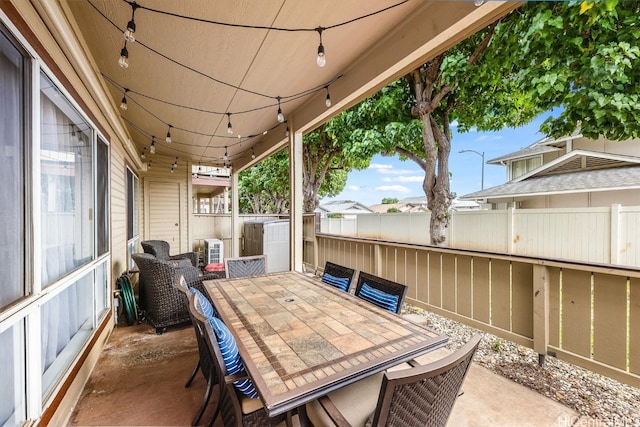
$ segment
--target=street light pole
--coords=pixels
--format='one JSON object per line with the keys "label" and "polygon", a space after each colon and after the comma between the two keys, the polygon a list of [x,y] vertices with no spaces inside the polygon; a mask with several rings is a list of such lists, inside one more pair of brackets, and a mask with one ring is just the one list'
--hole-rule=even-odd
{"label": "street light pole", "polygon": [[484,159],[485,153],[476,151],[474,150],[464,149],[459,151],[459,153],[471,152],[481,156],[482,161],[481,168],[481,190],[485,189],[484,188],[484,166],[485,162]]}

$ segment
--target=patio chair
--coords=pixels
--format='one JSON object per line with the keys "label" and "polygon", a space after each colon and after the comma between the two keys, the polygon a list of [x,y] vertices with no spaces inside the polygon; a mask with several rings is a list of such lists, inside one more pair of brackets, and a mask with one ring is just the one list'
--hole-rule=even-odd
{"label": "patio chair", "polygon": [[375,427],[387,426],[394,427],[445,427],[475,352],[481,340],[481,335],[477,335],[455,352],[441,359],[431,363],[398,370],[384,372],[381,385],[377,388],[370,386],[375,379],[366,379],[337,390],[306,405],[306,414],[314,426],[362,426],[366,424]]}
{"label": "patio chair", "polygon": [[198,267],[198,263],[199,257],[197,252],[188,252],[176,255],[170,255],[170,244],[163,240],[147,240],[140,243],[144,252],[154,255],[158,259],[167,261],[183,259],[184,258],[189,259],[194,267]]}
{"label": "patio chair", "polygon": [[194,306],[189,305],[189,313],[194,329],[198,348],[199,358],[197,363],[191,375],[185,385],[185,388],[190,387],[193,380],[199,371],[201,371],[207,382],[203,401],[191,424],[193,426],[199,425],[201,419],[210,399],[213,387],[217,382],[216,372],[213,366],[212,357],[210,353],[201,330],[193,316],[194,309],[206,316],[209,313],[214,314],[215,312],[208,298],[197,289],[188,286],[184,276],[180,276],[177,281],[176,286],[184,295],[185,300],[190,304],[191,296],[197,294],[199,303]]}
{"label": "patio chair", "polygon": [[[214,327],[210,318],[205,317],[197,307],[198,295],[190,295],[190,309],[197,327],[201,329],[210,354],[212,358],[211,362],[216,372],[215,376],[219,379],[219,395],[214,413],[208,424],[209,427],[213,426],[218,416],[222,416],[223,426],[274,426],[283,427],[288,413],[274,418],[269,417],[261,401],[254,392],[255,389],[251,389],[246,393],[256,397],[249,397],[239,389],[248,390],[247,383],[253,387],[241,361],[233,337],[220,320],[216,318]],[[239,372],[230,373],[227,368],[230,358],[235,359],[235,363],[231,362]],[[219,342],[224,343],[224,356]]]}
{"label": "patio chair", "polygon": [[407,290],[407,286],[364,272],[360,272],[358,278],[356,288],[355,295],[372,303],[395,313],[400,313]]}
{"label": "patio chair", "polygon": [[225,273],[227,278],[235,278],[260,275],[266,274],[266,255],[257,255],[253,256],[249,256],[233,258],[225,258],[224,262],[225,266]]}
{"label": "patio chair", "polygon": [[346,292],[348,291],[356,271],[350,268],[346,267],[327,261],[325,265],[321,279],[324,282],[341,290]]}
{"label": "patio chair", "polygon": [[163,261],[148,253],[140,253],[131,255],[139,269],[139,284],[140,306],[144,308],[146,318],[160,335],[168,327],[190,322],[187,302],[182,293],[175,285],[180,276],[184,276],[186,282],[189,287],[195,287],[204,293],[202,281],[208,279],[208,276],[201,276],[198,269],[191,265],[191,261],[186,259]]}

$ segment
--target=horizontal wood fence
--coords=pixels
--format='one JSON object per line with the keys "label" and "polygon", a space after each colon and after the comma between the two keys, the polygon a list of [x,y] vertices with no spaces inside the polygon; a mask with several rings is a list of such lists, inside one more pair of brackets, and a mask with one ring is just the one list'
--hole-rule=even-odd
{"label": "horizontal wood fence", "polygon": [[[640,388],[640,269],[507,255],[486,252],[452,249],[382,240],[323,234],[305,234],[304,263],[310,269],[322,268],[327,260],[408,285],[407,302],[531,348],[541,354],[548,354]],[[312,233],[311,219],[305,218],[305,233]]]}

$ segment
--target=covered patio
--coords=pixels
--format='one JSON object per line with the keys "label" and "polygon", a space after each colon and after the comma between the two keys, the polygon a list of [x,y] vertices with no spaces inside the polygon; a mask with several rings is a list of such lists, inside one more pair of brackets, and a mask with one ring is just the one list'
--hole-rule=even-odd
{"label": "covered patio", "polygon": [[[303,238],[302,135],[519,6],[518,2],[473,2],[426,0],[350,2],[326,0],[312,2],[244,0],[230,4],[205,0],[185,2],[161,1],[146,3],[104,0],[11,0],[0,2],[1,66],[7,68],[2,117],[8,131],[5,160],[16,184],[6,199],[17,201],[7,207],[4,240],[11,270],[6,275],[6,292],[0,292],[0,341],[3,347],[1,422],[12,425],[85,425],[188,424],[202,393],[202,379],[184,394],[185,369],[192,369],[196,355],[191,328],[156,336],[142,325],[125,329],[116,324],[116,278],[135,269],[130,256],[139,251],[142,240],[161,239],[170,242],[173,254],[194,250],[197,230],[192,209],[196,195],[209,191],[193,173],[201,168],[221,169],[231,186],[231,206],[238,206],[238,173],[278,150],[290,150],[290,269],[300,271],[329,259],[409,283],[408,271],[423,279],[426,263],[419,268],[402,245],[390,249],[383,245]],[[547,320],[533,319],[518,323],[503,315],[492,330],[501,330],[546,354],[549,342]],[[478,400],[469,398],[456,409],[456,419],[479,420],[491,386],[510,387],[495,376],[474,375],[468,386],[468,398],[479,388]],[[631,333],[616,338],[630,349],[621,357],[613,357],[612,366],[625,365],[623,375],[637,381],[637,344]],[[239,256],[241,221],[236,208],[230,215],[231,236],[226,256]],[[449,310],[449,297],[415,282],[411,284],[415,301],[437,292],[442,311]],[[543,405],[550,403],[516,387],[511,395]],[[527,280],[518,306],[531,306],[532,281]],[[637,285],[638,271],[626,272],[621,291]],[[170,407],[159,395],[186,397],[183,407]],[[546,412],[554,420],[571,412],[552,404]],[[171,380],[161,392],[160,379],[129,368],[138,368]],[[619,322],[632,325],[638,310],[631,308]],[[440,266],[453,273],[452,257],[443,255]],[[465,317],[468,304],[456,304],[452,314]],[[510,410],[508,414],[496,407],[495,416],[510,415],[516,404],[503,402]],[[476,310],[475,323],[483,323],[486,309]],[[114,396],[113,402],[93,401],[97,397]],[[141,411],[141,401],[159,406]],[[588,355],[590,347],[567,350]],[[107,363],[110,357],[128,362],[117,365]],[[500,268],[512,268],[505,259]],[[507,426],[515,420],[500,418]],[[466,268],[458,276],[469,278]]]}
{"label": "covered patio", "polygon": [[[198,358],[198,354],[193,329],[189,326],[173,330],[158,336],[147,324],[140,324],[130,327],[121,324],[112,334],[69,420],[69,426],[146,425],[161,426],[189,425],[201,402],[206,382],[199,373],[190,388],[185,388],[184,384]],[[588,418],[579,416],[574,410],[500,376],[477,364],[473,364],[462,388],[463,395],[458,398],[448,423],[452,426],[570,426],[577,422],[589,422]],[[213,412],[218,391],[215,386],[211,401],[200,425],[206,425]],[[451,351],[443,348],[429,354],[434,360],[445,356]],[[223,427],[219,418],[214,426]]]}

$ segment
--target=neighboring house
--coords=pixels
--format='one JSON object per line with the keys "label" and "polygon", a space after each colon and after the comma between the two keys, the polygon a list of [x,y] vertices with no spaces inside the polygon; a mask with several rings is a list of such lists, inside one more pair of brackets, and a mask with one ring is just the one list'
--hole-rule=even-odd
{"label": "neighboring house", "polygon": [[[370,208],[373,212],[380,213],[386,213],[391,208],[396,208],[398,212],[404,213],[429,212],[427,205],[427,200],[425,196],[420,197],[412,197],[403,199],[396,203],[390,204],[379,204],[371,206]],[[452,200],[450,209],[457,211],[479,210],[481,208],[480,204],[473,201],[463,201],[456,199]]]}
{"label": "neighboring house", "polygon": [[461,200],[473,200],[489,204],[495,209],[502,209],[512,207],[528,209],[539,208],[602,207],[617,204],[635,206],[640,205],[640,139],[632,139],[624,141],[612,141],[602,138],[595,140],[585,138],[577,131],[572,135],[556,139],[544,138],[523,149],[488,161],[488,164],[503,165],[507,167],[507,183],[462,196]]}
{"label": "neighboring house", "polygon": [[366,214],[373,213],[373,211],[364,205],[358,202],[349,200],[337,200],[333,201],[327,202],[319,206],[315,211],[321,213],[321,218],[325,218],[329,215],[339,215],[344,218],[355,218],[355,215],[360,214]]}

